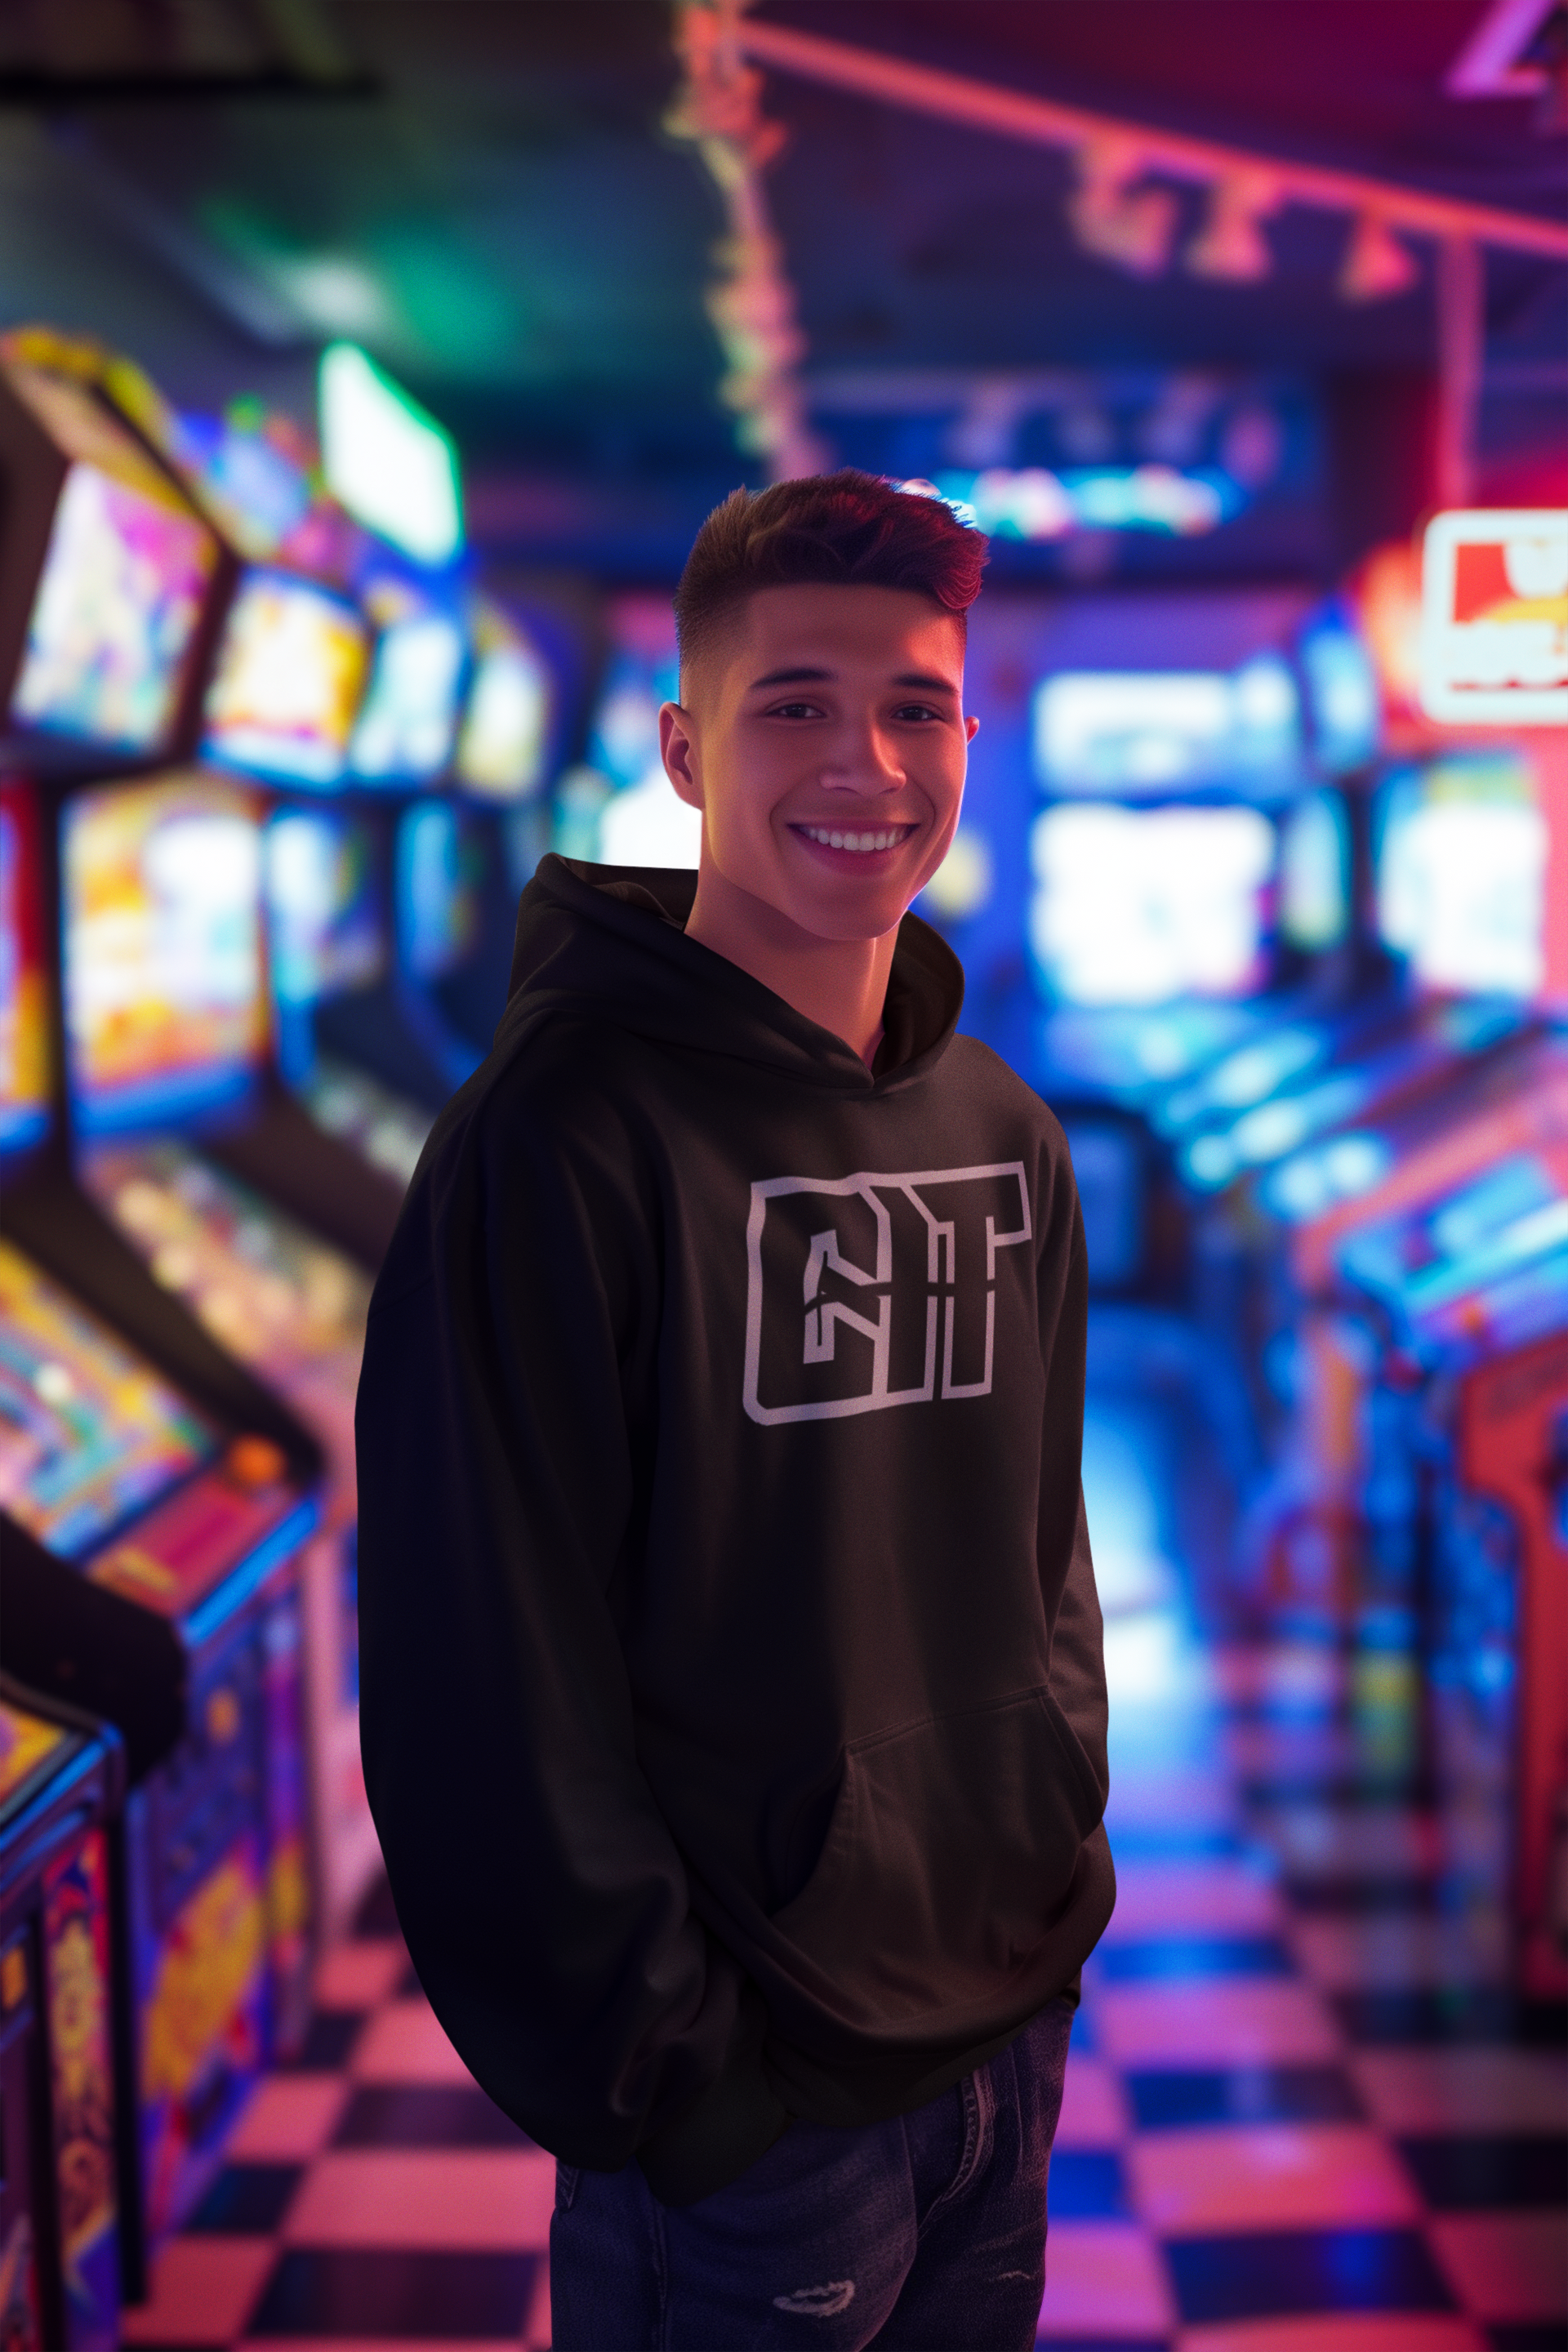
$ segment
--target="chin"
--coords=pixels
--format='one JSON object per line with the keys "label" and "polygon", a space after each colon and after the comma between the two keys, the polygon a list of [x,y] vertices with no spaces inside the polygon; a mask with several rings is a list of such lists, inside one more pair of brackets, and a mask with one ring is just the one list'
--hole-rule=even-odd
{"label": "chin", "polygon": [[858,907],[795,906],[785,910],[801,929],[834,943],[876,940],[897,928],[909,903],[897,895],[875,904]]}

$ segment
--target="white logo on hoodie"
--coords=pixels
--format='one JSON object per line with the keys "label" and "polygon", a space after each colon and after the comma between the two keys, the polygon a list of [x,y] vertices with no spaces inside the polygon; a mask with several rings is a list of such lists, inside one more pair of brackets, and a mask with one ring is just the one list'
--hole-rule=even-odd
{"label": "white logo on hoodie", "polygon": [[837,1180],[783,1177],[753,1182],[747,1232],[748,1299],[743,1402],[748,1417],[764,1425],[848,1416],[914,1402],[982,1397],[991,1392],[994,1358],[996,1253],[1032,1240],[1030,1205],[1022,1161],[898,1174],[862,1172]]}

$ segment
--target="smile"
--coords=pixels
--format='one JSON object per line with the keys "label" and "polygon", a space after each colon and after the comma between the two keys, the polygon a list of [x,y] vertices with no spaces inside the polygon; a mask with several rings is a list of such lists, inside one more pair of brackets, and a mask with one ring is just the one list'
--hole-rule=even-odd
{"label": "smile", "polygon": [[897,847],[917,829],[912,824],[870,830],[850,831],[819,825],[797,824],[790,828],[803,837],[826,847],[859,854],[871,854]]}

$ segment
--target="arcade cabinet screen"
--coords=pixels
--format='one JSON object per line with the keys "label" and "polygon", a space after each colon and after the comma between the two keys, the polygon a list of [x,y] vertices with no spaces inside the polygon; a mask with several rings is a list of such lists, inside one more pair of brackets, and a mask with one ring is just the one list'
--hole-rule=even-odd
{"label": "arcade cabinet screen", "polygon": [[1037,688],[1034,709],[1034,759],[1037,781],[1047,792],[1163,796],[1174,791],[1219,786],[1264,793],[1289,788],[1299,779],[1300,754],[1300,699],[1289,668],[1278,656],[1265,652],[1233,672],[1063,672],[1047,678]]}
{"label": "arcade cabinet screen", "polygon": [[1348,937],[1351,920],[1351,840],[1348,815],[1341,794],[1325,787],[1304,795],[1290,810],[1281,827],[1279,885],[1279,924],[1281,939],[1306,953],[1317,953],[1339,945]]}
{"label": "arcade cabinet screen", "polygon": [[342,776],[368,661],[368,632],[362,615],[351,603],[299,577],[276,572],[256,572],[245,579],[230,613],[206,704],[204,751],[216,761],[311,785],[331,786]]}
{"label": "arcade cabinet screen", "polygon": [[349,764],[355,777],[374,781],[426,781],[444,772],[451,753],[466,649],[460,628],[449,615],[429,610],[404,614],[385,627],[377,644],[369,688],[352,739]]}
{"label": "arcade cabinet screen", "polygon": [[37,863],[37,812],[29,791],[19,782],[0,783],[0,1152],[26,1148],[40,1140],[47,1124],[49,1076]]}
{"label": "arcade cabinet screen", "polygon": [[276,814],[266,828],[265,887],[272,986],[284,1004],[305,1005],[374,982],[385,971],[386,930],[365,826],[335,812],[288,811]]}
{"label": "arcade cabinet screen", "polygon": [[613,790],[598,814],[596,855],[610,864],[675,868],[697,866],[700,841],[700,814],[679,799],[663,769],[659,748],[658,710],[663,701],[679,698],[679,675],[671,615],[662,601],[626,599],[614,616],[619,641],[596,707],[589,740],[589,762]]}
{"label": "arcade cabinet screen", "polygon": [[1036,818],[1030,840],[1034,890],[1028,917],[1032,948],[1046,985],[1057,1001],[1084,1005],[1149,1005],[1188,996],[1232,996],[1250,992],[1266,982],[1276,849],[1276,828],[1259,810],[1241,805],[1134,808],[1097,803],[1057,803]]}
{"label": "arcade cabinet screen", "polygon": [[0,1702],[0,1820],[4,1820],[14,1801],[41,1770],[72,1744],[73,1734],[6,1702]]}
{"label": "arcade cabinet screen", "polygon": [[477,661],[457,752],[457,781],[476,795],[500,800],[524,799],[543,783],[552,715],[552,688],[549,671],[534,648],[500,616],[482,611],[476,625]]}
{"label": "arcade cabinet screen", "polygon": [[437,980],[454,967],[472,945],[478,929],[478,905],[472,879],[466,871],[465,846],[457,813],[446,803],[430,799],[407,810],[398,829],[395,856],[397,929],[403,961],[409,971],[419,980]]}
{"label": "arcade cabinet screen", "polygon": [[216,1452],[215,1433],[155,1371],[8,1243],[0,1240],[0,1507],[58,1556],[78,1560],[94,1549],[130,1514],[141,1508]]}
{"label": "arcade cabinet screen", "polygon": [[1311,617],[1300,635],[1296,647],[1307,690],[1306,698],[1314,754],[1320,770],[1331,775],[1341,775],[1369,765],[1379,752],[1382,730],[1381,692],[1372,657],[1345,604],[1336,599]]}
{"label": "arcade cabinet screen", "polygon": [[216,538],[81,388],[18,368],[12,378],[63,448],[78,453],[60,490],[12,705],[13,719],[31,727],[128,751],[155,752],[166,745],[176,718],[190,651],[220,556]]}
{"label": "arcade cabinet screen", "polygon": [[1433,990],[1529,998],[1543,986],[1547,829],[1528,765],[1505,754],[1444,759],[1390,777],[1374,814],[1374,844],[1378,929],[1384,945],[1407,959],[1414,979]]}
{"label": "arcade cabinet screen", "polygon": [[82,1130],[99,1134],[209,1108],[245,1093],[268,1041],[261,934],[261,830],[258,795],[219,779],[194,774],[86,793],[68,805],[63,838],[66,1018],[71,1088]]}

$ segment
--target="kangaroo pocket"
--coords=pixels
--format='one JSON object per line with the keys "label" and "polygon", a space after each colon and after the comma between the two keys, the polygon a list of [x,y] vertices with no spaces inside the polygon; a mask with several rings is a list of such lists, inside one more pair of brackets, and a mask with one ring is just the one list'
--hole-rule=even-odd
{"label": "kangaroo pocket", "polygon": [[884,2027],[983,2000],[1025,1961],[1050,1928],[1068,1891],[1082,1842],[1101,1817],[1102,1796],[1082,1749],[1051,1693],[1042,1687],[978,1708],[930,1719],[853,1743],[846,1749],[843,1779],[818,1865],[801,1895],[773,1917],[771,1929],[804,1966],[776,1955],[800,1985],[816,1978],[832,2011],[846,2023]]}

